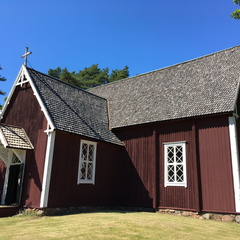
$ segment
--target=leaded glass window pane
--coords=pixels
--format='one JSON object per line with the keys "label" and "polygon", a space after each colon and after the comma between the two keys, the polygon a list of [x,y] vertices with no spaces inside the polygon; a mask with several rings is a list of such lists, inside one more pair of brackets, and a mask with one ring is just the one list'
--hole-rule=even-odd
{"label": "leaded glass window pane", "polygon": [[183,165],[177,165],[176,168],[176,181],[179,182],[183,182],[184,178]]}
{"label": "leaded glass window pane", "polygon": [[182,163],[183,159],[182,147],[180,146],[176,146],[175,150],[176,152],[176,162],[178,163]]}
{"label": "leaded glass window pane", "polygon": [[170,182],[174,182],[174,166],[168,166],[168,181]]}
{"label": "leaded glass window pane", "polygon": [[173,163],[174,161],[174,148],[172,147],[168,147],[168,151],[167,149],[168,153],[167,155],[168,159],[168,163]]}

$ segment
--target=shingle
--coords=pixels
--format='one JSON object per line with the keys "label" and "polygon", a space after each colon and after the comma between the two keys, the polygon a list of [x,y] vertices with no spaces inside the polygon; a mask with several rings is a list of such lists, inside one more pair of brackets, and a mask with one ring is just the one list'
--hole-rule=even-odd
{"label": "shingle", "polygon": [[57,130],[60,130],[108,142],[122,145],[121,141],[109,130],[107,100],[93,94],[87,92],[39,72],[29,68],[28,69],[29,74],[54,124]]}
{"label": "shingle", "polygon": [[0,125],[0,130],[6,142],[7,147],[11,148],[28,149],[33,149],[33,147],[23,128],[13,126],[5,125]]}
{"label": "shingle", "polygon": [[147,123],[170,120],[214,114],[232,112],[234,109],[234,103],[240,75],[240,46],[236,47],[172,66],[140,75],[90,89],[89,92],[96,94],[108,100],[110,112],[110,127],[115,128]]}

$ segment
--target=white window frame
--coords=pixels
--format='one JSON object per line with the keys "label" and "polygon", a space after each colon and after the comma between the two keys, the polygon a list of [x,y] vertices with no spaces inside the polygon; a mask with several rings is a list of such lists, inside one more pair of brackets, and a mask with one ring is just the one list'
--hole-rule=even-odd
{"label": "white window frame", "polygon": [[[95,183],[95,179],[96,161],[96,155],[97,143],[95,142],[85,140],[81,140],[80,145],[79,163],[78,174],[78,179],[77,183],[80,184],[93,184]],[[86,165],[86,168],[88,168],[90,162],[89,159],[89,147],[90,145],[93,146],[94,149],[93,150],[92,162],[93,166],[92,171],[92,177],[91,179],[87,179],[87,175],[86,174],[85,179],[82,179],[82,173],[81,171],[83,163],[87,164]],[[84,160],[82,155],[83,153],[83,144],[87,145],[88,148],[87,153],[87,158],[85,159]]]}
{"label": "white window frame", "polygon": [[[187,180],[186,161],[186,141],[181,141],[183,142],[177,142],[163,143],[164,145],[164,185],[165,187],[170,186],[184,186],[186,189],[187,185]],[[179,182],[177,180],[177,166],[178,166],[181,165],[183,166],[183,181]],[[176,147],[182,147],[182,162],[180,163],[179,164],[176,160]],[[169,181],[168,176],[168,166],[172,165],[174,169],[174,181]],[[168,149],[169,147],[173,147],[174,148],[173,159],[174,159],[172,163],[169,163],[168,160]]]}

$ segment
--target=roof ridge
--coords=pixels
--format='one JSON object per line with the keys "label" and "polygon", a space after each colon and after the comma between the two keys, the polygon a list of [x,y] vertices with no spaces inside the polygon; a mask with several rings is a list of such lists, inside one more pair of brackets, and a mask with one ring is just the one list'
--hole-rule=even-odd
{"label": "roof ridge", "polygon": [[240,46],[236,46],[231,48],[206,55],[198,58],[161,69],[116,82],[110,84],[106,87],[100,87],[95,89],[91,89],[92,93],[98,94],[108,99],[110,103],[110,122],[112,129],[116,128],[148,123],[191,117],[195,117],[221,113],[229,113],[234,111],[233,104],[239,82],[240,70],[240,63],[239,59],[240,51]]}
{"label": "roof ridge", "polygon": [[187,60],[183,62],[181,62],[171,65],[158,69],[149,71],[149,72],[144,73],[135,75],[135,76],[130,77],[122,79],[112,82],[102,85],[91,88],[88,90],[93,89],[95,89],[101,87],[107,86],[108,85],[115,84],[120,82],[129,80],[129,81],[133,79],[141,76],[148,75],[148,74],[156,72],[165,70],[171,68],[176,67],[180,65],[187,64],[187,63],[203,59],[204,58],[209,57],[209,56],[224,52],[229,51],[235,48],[240,47],[240,45],[239,45],[232,47],[228,48],[218,51],[208,54],[202,56]]}
{"label": "roof ridge", "polygon": [[75,89],[85,93],[88,94],[89,94],[102,99],[105,100],[106,100],[106,99],[100,96],[90,92],[86,90],[82,89],[79,87],[75,86],[71,84],[61,80],[49,75],[36,70],[32,68],[27,67],[26,66],[27,70],[33,71],[39,74],[43,75],[56,81],[62,84],[64,84]]}

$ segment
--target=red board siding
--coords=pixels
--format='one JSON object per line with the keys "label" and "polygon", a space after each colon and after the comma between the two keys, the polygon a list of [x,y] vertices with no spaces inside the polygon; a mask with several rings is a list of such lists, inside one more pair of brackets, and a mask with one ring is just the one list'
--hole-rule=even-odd
{"label": "red board siding", "polygon": [[42,184],[43,172],[45,156],[45,152],[47,140],[47,136],[44,132],[47,127],[47,122],[45,117],[31,88],[28,83],[22,86],[24,87],[17,86],[15,91],[9,104],[2,120],[2,123],[23,127],[25,130],[34,147],[34,150],[28,151],[26,159],[25,169],[23,185],[22,200],[21,204],[24,206],[35,207],[39,207]]}
{"label": "red board siding", "polygon": [[[197,166],[195,150],[195,134],[193,126],[193,120],[178,121],[171,123],[166,123],[163,128],[163,124],[158,126],[159,139],[160,159],[159,157],[160,164],[159,162],[160,170],[159,168],[160,176],[159,180],[160,188],[160,196],[159,207],[166,208],[174,208],[194,210],[199,211],[198,187],[197,170]],[[164,184],[164,143],[171,142],[177,142],[179,141],[186,141],[186,156],[187,178],[187,186],[186,188],[182,186],[180,187],[171,186],[165,187]]]}
{"label": "red board siding", "polygon": [[235,210],[234,200],[233,183],[231,162],[231,158],[229,138],[228,116],[220,118],[214,118],[204,119],[198,123],[199,141],[199,150],[200,164],[201,176],[202,198],[202,210],[207,211],[234,212]]}
{"label": "red board siding", "polygon": [[[130,205],[146,207],[155,207],[205,211],[234,212],[234,195],[232,177],[228,121],[228,116],[219,116],[215,117],[201,118],[195,119],[161,123],[157,124],[118,129],[116,133],[125,144],[125,154],[123,158],[124,186],[124,191],[122,200],[125,205]],[[164,142],[186,141],[187,184],[187,188],[183,187],[164,187]]]}
{"label": "red board siding", "polygon": [[52,168],[51,180],[48,205],[50,207],[88,206],[92,206],[105,205],[105,206],[116,205],[120,196],[119,187],[120,180],[117,173],[120,171],[120,163],[121,151],[123,147],[101,142],[97,143],[96,173],[95,178],[95,184],[77,184],[80,143],[81,137],[76,135],[57,131],[54,150],[54,156]]}
{"label": "red board siding", "polygon": [[127,205],[133,206],[150,207],[154,207],[157,205],[156,200],[157,199],[156,192],[157,185],[156,184],[156,140],[155,132],[153,126],[145,126],[143,127],[136,127],[119,130],[117,134],[124,143],[125,145],[125,152],[123,158],[123,185],[124,192],[123,190],[122,204]]}
{"label": "red board siding", "polygon": [[[187,121],[170,123],[162,123],[151,125],[141,126],[118,130],[117,135],[124,141],[127,154],[123,160],[128,163],[125,168],[126,174],[125,186],[126,189],[125,204],[146,207],[161,207],[172,208],[195,209],[199,209],[198,187],[196,155],[195,152],[195,130],[192,130],[192,121]],[[187,141],[187,154],[188,158],[187,162],[188,180],[188,187],[164,187],[164,166],[163,143],[166,142],[174,142],[176,141]]]}

